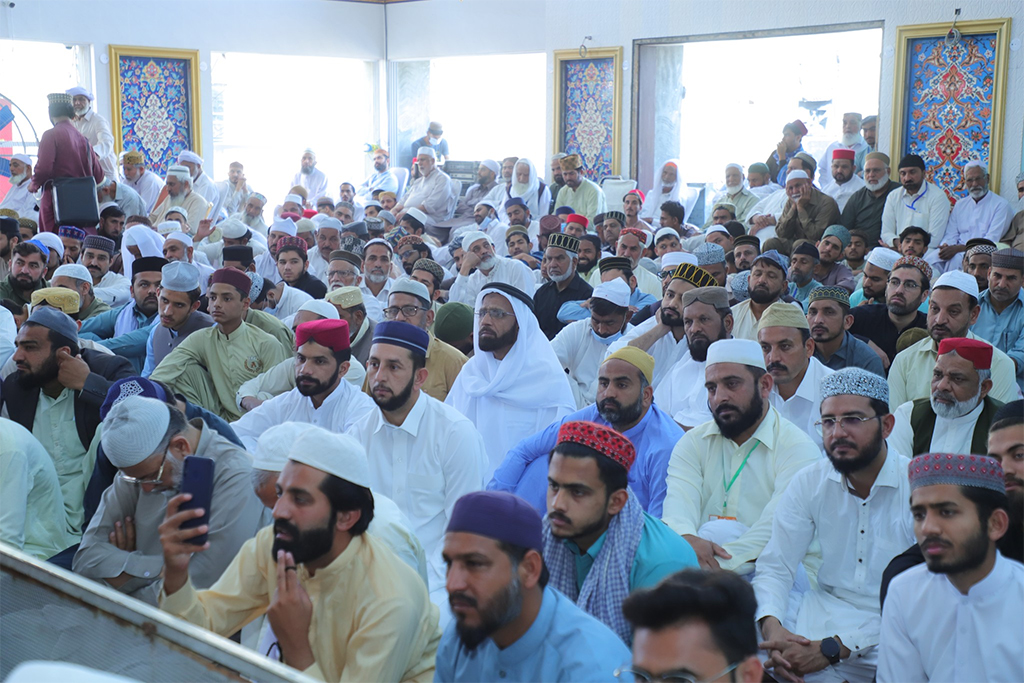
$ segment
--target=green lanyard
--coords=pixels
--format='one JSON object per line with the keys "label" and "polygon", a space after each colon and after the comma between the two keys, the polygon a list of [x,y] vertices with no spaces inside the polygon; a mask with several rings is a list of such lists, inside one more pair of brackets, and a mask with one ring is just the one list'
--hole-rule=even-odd
{"label": "green lanyard", "polygon": [[755,442],[744,458],[741,464],[730,481],[726,484],[725,477],[725,467],[723,467],[723,484],[725,491],[725,498],[723,501],[723,518],[727,507],[727,501],[729,492],[743,470],[750,456],[759,444],[759,443],[755,438]]}

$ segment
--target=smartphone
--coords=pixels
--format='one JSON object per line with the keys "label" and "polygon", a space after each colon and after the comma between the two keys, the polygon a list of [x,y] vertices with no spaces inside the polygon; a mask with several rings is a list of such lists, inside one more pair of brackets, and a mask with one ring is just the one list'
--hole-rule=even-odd
{"label": "smartphone", "polygon": [[[205,511],[201,517],[190,519],[182,524],[181,529],[193,528],[209,524],[212,500],[214,471],[214,461],[209,458],[191,455],[184,458],[181,488],[181,493],[189,493],[193,497],[181,505],[180,510],[201,508]],[[209,534],[204,533],[189,540],[190,543],[200,546],[206,543]]]}

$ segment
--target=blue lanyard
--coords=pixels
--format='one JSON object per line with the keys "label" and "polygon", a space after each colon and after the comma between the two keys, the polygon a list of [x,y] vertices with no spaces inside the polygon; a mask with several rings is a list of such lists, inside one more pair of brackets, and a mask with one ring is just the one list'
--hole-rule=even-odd
{"label": "blue lanyard", "polygon": [[925,196],[927,192],[927,180],[924,183],[924,191],[919,195],[909,204],[904,204],[910,209],[916,211],[915,207],[917,202]]}

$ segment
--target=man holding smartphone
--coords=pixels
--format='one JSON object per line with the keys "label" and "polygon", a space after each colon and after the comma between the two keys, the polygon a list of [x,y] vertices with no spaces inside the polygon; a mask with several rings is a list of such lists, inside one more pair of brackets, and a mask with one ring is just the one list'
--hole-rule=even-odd
{"label": "man holding smartphone", "polygon": [[164,562],[158,529],[170,500],[180,491],[184,461],[187,456],[205,457],[214,461],[209,524],[204,528],[215,550],[199,555],[193,564],[193,581],[199,587],[208,587],[217,580],[245,542],[260,528],[262,505],[251,490],[251,457],[200,419],[187,420],[183,413],[161,401],[132,394],[130,384],[121,385],[125,398],[112,407],[102,425],[101,443],[104,454],[121,473],[104,493],[71,566],[76,573],[105,582],[112,587],[155,606]]}

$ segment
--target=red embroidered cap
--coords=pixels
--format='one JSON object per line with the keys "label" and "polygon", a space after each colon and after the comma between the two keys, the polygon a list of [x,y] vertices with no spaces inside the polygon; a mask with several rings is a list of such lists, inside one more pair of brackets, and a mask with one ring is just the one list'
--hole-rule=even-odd
{"label": "red embroidered cap", "polygon": [[558,443],[570,442],[586,446],[619,463],[628,471],[634,462],[636,455],[635,449],[630,440],[611,428],[587,421],[571,421],[562,425],[558,434]]}
{"label": "red embroidered cap", "polygon": [[909,463],[908,472],[911,491],[923,486],[940,485],[945,484],[985,488],[1005,494],[1004,472],[999,462],[994,458],[984,455],[974,455],[939,453],[929,453],[917,456]]}

